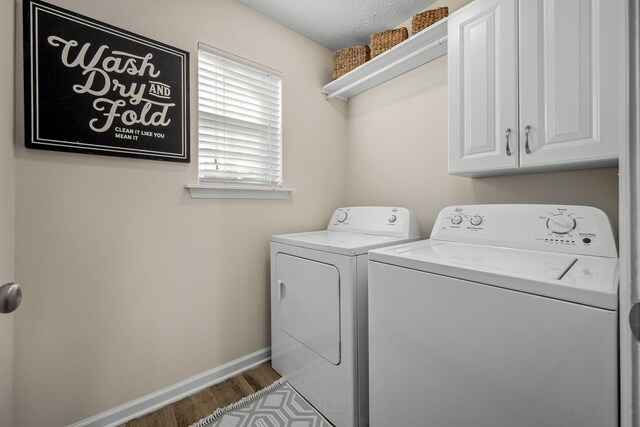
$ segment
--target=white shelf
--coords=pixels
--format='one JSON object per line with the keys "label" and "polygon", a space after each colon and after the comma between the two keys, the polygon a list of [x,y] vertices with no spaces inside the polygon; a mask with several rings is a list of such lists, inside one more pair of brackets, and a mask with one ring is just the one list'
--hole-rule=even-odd
{"label": "white shelf", "polygon": [[410,37],[406,40],[335,80],[322,87],[322,92],[329,98],[335,97],[345,101],[354,96],[381,84],[415,68],[431,61],[447,53],[447,18],[444,18],[426,29]]}

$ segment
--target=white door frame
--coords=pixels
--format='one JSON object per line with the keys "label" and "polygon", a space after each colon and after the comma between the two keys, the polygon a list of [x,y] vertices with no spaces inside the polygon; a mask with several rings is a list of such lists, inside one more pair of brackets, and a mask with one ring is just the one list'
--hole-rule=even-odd
{"label": "white door frame", "polygon": [[640,7],[637,0],[629,0],[627,5],[628,29],[628,105],[627,138],[622,138],[619,163],[620,170],[619,190],[620,280],[620,383],[621,427],[640,427],[640,341],[633,336],[630,326],[629,317],[632,306],[640,301],[640,149],[640,67],[638,62],[640,58],[640,27],[638,23],[640,18]]}

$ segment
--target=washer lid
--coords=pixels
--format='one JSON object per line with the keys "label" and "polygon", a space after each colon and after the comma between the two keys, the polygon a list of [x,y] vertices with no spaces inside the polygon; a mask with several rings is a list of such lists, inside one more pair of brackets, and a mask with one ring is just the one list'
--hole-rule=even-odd
{"label": "washer lid", "polygon": [[618,259],[554,253],[491,246],[426,240],[398,246],[376,250],[369,253],[370,260],[467,280],[529,293],[616,311],[618,304],[617,296],[618,286]]}
{"label": "washer lid", "polygon": [[345,232],[323,230],[321,231],[302,233],[278,235],[273,235],[271,241],[274,242],[283,243],[296,246],[351,256],[365,254],[371,249],[379,248],[383,247],[417,240],[420,237],[404,238]]}

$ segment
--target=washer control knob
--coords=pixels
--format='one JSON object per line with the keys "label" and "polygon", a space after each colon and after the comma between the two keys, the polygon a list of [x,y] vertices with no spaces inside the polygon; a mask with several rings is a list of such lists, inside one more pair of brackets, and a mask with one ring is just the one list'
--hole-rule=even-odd
{"label": "washer control knob", "polygon": [[474,226],[479,226],[483,221],[481,217],[477,215],[472,217],[471,216],[470,223]]}
{"label": "washer control knob", "polygon": [[563,214],[551,216],[547,219],[547,228],[553,232],[557,234],[565,234],[571,231],[576,228],[576,223],[575,219]]}
{"label": "washer control knob", "polygon": [[457,225],[461,224],[463,220],[461,216],[459,215],[455,215],[451,218],[451,222],[453,225]]}
{"label": "washer control knob", "polygon": [[337,218],[338,222],[342,223],[345,222],[348,216],[347,212],[343,211],[339,211]]}
{"label": "washer control knob", "polygon": [[391,215],[388,220],[390,223],[394,223],[397,219],[396,215]]}

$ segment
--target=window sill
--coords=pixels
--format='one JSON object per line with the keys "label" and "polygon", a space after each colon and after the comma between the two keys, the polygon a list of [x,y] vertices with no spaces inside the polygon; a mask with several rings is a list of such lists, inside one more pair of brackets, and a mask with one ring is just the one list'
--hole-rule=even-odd
{"label": "window sill", "polygon": [[263,199],[282,200],[287,199],[294,190],[293,188],[272,188],[229,185],[220,185],[210,184],[204,185],[198,184],[196,185],[185,185],[185,188],[189,190],[193,199]]}

